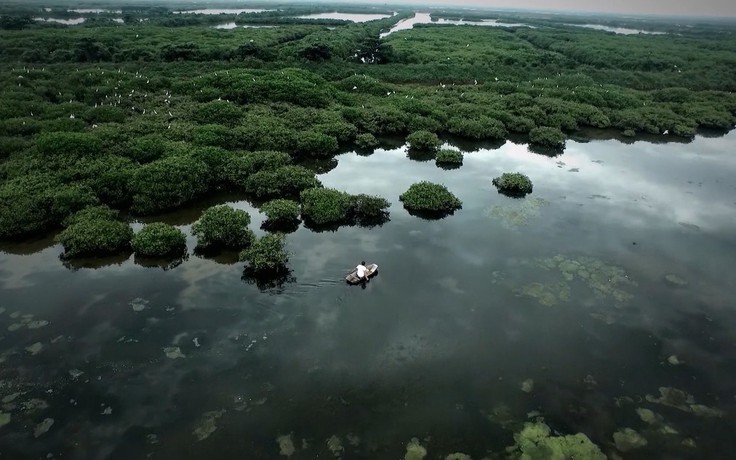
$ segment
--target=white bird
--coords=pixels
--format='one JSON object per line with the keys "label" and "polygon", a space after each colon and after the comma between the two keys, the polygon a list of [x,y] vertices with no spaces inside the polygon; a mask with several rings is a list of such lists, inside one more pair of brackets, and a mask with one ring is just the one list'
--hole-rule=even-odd
{"label": "white bird", "polygon": [[669,134],[669,130],[664,130],[663,135],[667,135]]}
{"label": "white bird", "polygon": [[474,85],[477,85],[478,83],[478,81],[476,80],[474,80]]}
{"label": "white bird", "polygon": [[97,128],[97,124],[93,124],[92,127],[93,128]]}
{"label": "white bird", "polygon": [[169,111],[168,113],[170,117],[173,117],[172,113]]}
{"label": "white bird", "polygon": [[353,90],[357,90],[357,88],[359,87],[355,86],[351,89]]}
{"label": "white bird", "polygon": [[75,118],[74,114],[70,114],[70,117],[68,118],[73,119]]}

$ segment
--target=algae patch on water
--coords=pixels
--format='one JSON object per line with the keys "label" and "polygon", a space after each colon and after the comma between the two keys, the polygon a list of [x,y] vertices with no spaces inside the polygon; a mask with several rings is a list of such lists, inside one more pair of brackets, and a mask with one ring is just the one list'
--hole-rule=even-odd
{"label": "algae patch on water", "polygon": [[523,429],[518,433],[514,434],[515,445],[506,449],[511,458],[560,460],[571,459],[605,460],[606,456],[601,452],[600,448],[596,445],[583,433],[578,433],[574,435],[552,436],[550,427],[541,421],[534,423],[525,423]]}
{"label": "algae patch on water", "polygon": [[685,391],[670,387],[659,387],[660,396],[656,397],[651,395],[646,395],[646,400],[649,402],[675,408],[685,412],[691,413],[698,416],[707,417],[720,417],[724,415],[723,411],[700,404],[695,403],[694,397]]}
{"label": "algae patch on water", "polygon": [[276,442],[278,443],[279,449],[279,453],[284,456],[289,457],[295,453],[295,447],[292,438],[292,433],[287,435],[282,435],[276,438]]}
{"label": "algae patch on water", "polygon": [[422,460],[427,454],[426,448],[422,446],[417,438],[412,438],[412,440],[407,444],[406,449],[406,453],[403,460]]}
{"label": "algae patch on water", "polygon": [[629,428],[625,428],[614,433],[613,436],[614,443],[617,449],[622,452],[626,452],[646,446],[648,443],[646,439],[633,429]]}
{"label": "algae patch on water", "polygon": [[[636,283],[631,279],[623,268],[608,264],[598,259],[588,256],[568,257],[561,255],[547,258],[536,258],[521,261],[519,265],[523,268],[541,269],[545,279],[554,278],[545,282],[535,281],[512,289],[517,295],[534,298],[543,305],[551,306],[568,301],[572,297],[584,294],[580,289],[585,289],[597,299],[602,300],[612,300],[616,306],[622,306],[628,303],[633,297],[626,289],[636,287]],[[527,270],[524,276],[528,277],[534,273]]]}
{"label": "algae patch on water", "polygon": [[180,347],[165,347],[163,350],[167,358],[172,359],[184,358],[186,357],[181,351]]}
{"label": "algae patch on water", "polygon": [[11,419],[11,414],[0,411],[0,427],[1,427],[10,423]]}
{"label": "algae patch on water", "polygon": [[493,219],[498,219],[505,228],[512,230],[517,230],[521,227],[529,225],[532,221],[540,215],[541,209],[550,203],[546,200],[536,197],[529,197],[522,200],[511,200],[507,204],[494,206],[486,211],[486,215]]}
{"label": "algae patch on water", "polygon": [[342,441],[338,436],[334,435],[327,440],[328,449],[332,452],[335,457],[340,457],[344,449]]}
{"label": "algae patch on water", "polygon": [[208,437],[217,430],[216,421],[227,411],[223,410],[206,412],[202,416],[198,425],[193,432],[198,441],[202,441]]}
{"label": "algae patch on water", "polygon": [[45,418],[43,421],[36,425],[34,429],[34,437],[37,438],[49,431],[49,430],[54,423],[54,419],[50,418]]}

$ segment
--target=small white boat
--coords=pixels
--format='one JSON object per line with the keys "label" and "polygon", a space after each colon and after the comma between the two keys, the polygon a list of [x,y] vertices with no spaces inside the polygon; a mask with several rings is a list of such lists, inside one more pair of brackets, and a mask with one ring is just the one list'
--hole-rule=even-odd
{"label": "small white boat", "polygon": [[366,267],[367,268],[366,277],[363,279],[359,278],[357,274],[357,268],[347,275],[345,279],[350,284],[358,284],[366,279],[376,275],[378,271],[378,264],[367,264]]}

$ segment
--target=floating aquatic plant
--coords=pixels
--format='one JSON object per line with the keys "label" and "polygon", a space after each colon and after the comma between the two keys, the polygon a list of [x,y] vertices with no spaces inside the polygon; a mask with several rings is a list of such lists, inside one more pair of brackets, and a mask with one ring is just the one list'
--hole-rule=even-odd
{"label": "floating aquatic plant", "polygon": [[417,438],[413,438],[407,445],[404,460],[422,460],[427,454],[426,448],[422,446]]}
{"label": "floating aquatic plant", "polygon": [[217,430],[216,421],[226,412],[224,409],[217,411],[210,411],[203,414],[197,427],[194,429],[193,434],[196,437],[197,441],[202,441],[208,437]]}
{"label": "floating aquatic plant", "polygon": [[592,460],[606,460],[606,456],[601,451],[584,433],[578,433],[574,435],[552,436],[550,427],[541,421],[533,423],[525,423],[523,429],[518,433],[514,434],[515,445],[506,449],[511,458],[515,458],[527,460],[537,459],[554,460],[581,459]]}
{"label": "floating aquatic plant", "polygon": [[515,230],[520,227],[528,225],[532,220],[540,215],[541,208],[548,205],[549,201],[536,197],[531,197],[524,200],[516,200],[496,206],[487,211],[487,215],[492,218],[500,219],[503,225],[508,229]]}
{"label": "floating aquatic plant", "polygon": [[444,216],[452,213],[456,210],[462,208],[462,202],[443,185],[424,181],[412,184],[399,198],[407,210],[422,213],[429,213]]}
{"label": "floating aquatic plant", "polygon": [[625,428],[615,432],[613,436],[614,443],[617,449],[622,452],[626,452],[646,446],[648,442],[643,436],[636,431],[630,428]]}

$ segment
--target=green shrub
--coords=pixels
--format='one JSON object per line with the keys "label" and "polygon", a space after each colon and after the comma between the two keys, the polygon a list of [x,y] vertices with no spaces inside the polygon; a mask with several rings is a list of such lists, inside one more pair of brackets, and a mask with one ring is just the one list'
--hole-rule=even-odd
{"label": "green shrub", "polygon": [[248,270],[255,274],[262,275],[275,274],[282,273],[288,270],[287,266],[288,262],[288,254],[285,249],[285,237],[280,234],[267,234],[253,243],[251,246],[240,253],[240,260],[248,263]]}
{"label": "green shrub", "polygon": [[207,191],[210,177],[209,169],[205,163],[186,156],[171,156],[149,163],[136,170],[131,181],[132,204],[131,209],[135,212],[146,214],[180,206]]}
{"label": "green shrub", "polygon": [[271,151],[261,151],[257,152],[247,152],[240,154],[236,154],[227,159],[222,169],[222,181],[231,186],[245,190],[248,177],[253,174],[260,171],[271,171],[290,164],[292,159],[287,153]]}
{"label": "green shrub", "polygon": [[132,239],[132,248],[137,255],[156,257],[162,257],[182,253],[186,246],[186,237],[182,231],[171,225],[159,222],[145,225]]}
{"label": "green shrub", "polygon": [[387,208],[392,204],[385,199],[377,196],[372,196],[364,194],[360,194],[351,196],[351,213],[356,222],[361,225],[368,225],[384,223],[388,216]]}
{"label": "green shrub", "polygon": [[296,196],[303,190],[316,187],[321,187],[321,184],[312,171],[301,166],[287,165],[271,171],[260,171],[250,176],[246,181],[245,188],[246,192],[251,193],[259,197],[291,196]]}
{"label": "green shrub", "polygon": [[527,194],[532,193],[533,187],[532,183],[528,176],[517,172],[515,173],[504,173],[499,177],[497,177],[492,180],[492,184],[497,187],[499,192],[502,193],[513,196],[523,196]]}
{"label": "green shrub", "polygon": [[98,203],[97,199],[89,188],[79,185],[68,185],[60,184],[57,178],[46,174],[39,173],[26,176],[21,176],[0,184],[0,238],[14,238],[47,230],[60,223],[67,216],[81,209]]}
{"label": "green shrub", "polygon": [[101,149],[102,143],[96,136],[89,133],[67,132],[47,132],[39,135],[36,141],[38,151],[42,154],[50,156],[63,156],[89,157],[101,153]]}
{"label": "green shrub", "polygon": [[416,212],[441,215],[451,213],[462,207],[462,202],[443,185],[423,181],[411,185],[407,191],[401,195],[399,199],[407,210]]}
{"label": "green shrub", "polygon": [[358,135],[357,135],[355,139],[355,143],[358,148],[367,150],[375,148],[380,144],[374,135],[369,133],[363,133]]}
{"label": "green shrub", "polygon": [[248,246],[254,239],[254,233],[247,228],[251,220],[249,214],[243,210],[237,210],[225,205],[208,208],[192,227],[192,232],[198,239],[198,248],[206,250],[210,249],[229,248],[239,249]]}
{"label": "green shrub", "polygon": [[68,227],[82,221],[97,220],[117,220],[119,212],[104,205],[99,206],[89,206],[75,213],[70,215],[63,219],[62,224],[64,227]]}
{"label": "green shrub", "polygon": [[92,210],[84,210],[70,220],[71,224],[56,236],[55,240],[63,245],[64,249],[63,258],[69,258],[84,256],[92,256],[112,254],[128,249],[134,233],[127,223],[110,218],[111,214],[99,208],[92,208]]}
{"label": "green shrub", "polygon": [[421,130],[411,133],[407,138],[410,150],[422,151],[428,151],[432,152],[437,150],[442,144],[437,135],[428,131]]}
{"label": "green shrub", "polygon": [[531,144],[533,145],[555,149],[564,149],[565,145],[565,135],[560,129],[548,127],[538,127],[531,130],[529,134]]}
{"label": "green shrub", "polygon": [[436,155],[435,161],[439,165],[462,165],[464,156],[462,152],[446,149],[441,149]]}
{"label": "green shrub", "polygon": [[298,220],[300,212],[299,204],[295,201],[284,199],[276,199],[266,203],[261,207],[261,211],[266,215],[267,219],[264,223],[265,227],[275,228],[281,226],[293,225]]}
{"label": "green shrub", "polygon": [[345,222],[352,207],[352,198],[349,194],[334,189],[314,188],[301,191],[302,214],[306,219],[315,224],[320,225]]}

